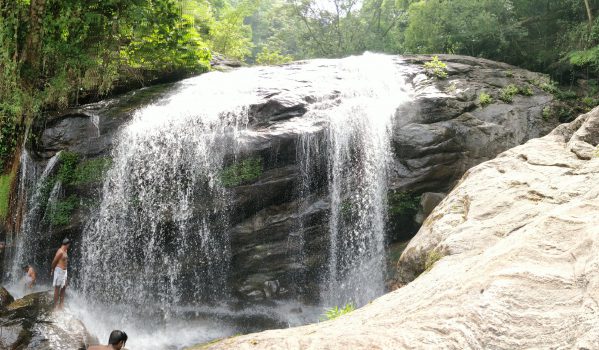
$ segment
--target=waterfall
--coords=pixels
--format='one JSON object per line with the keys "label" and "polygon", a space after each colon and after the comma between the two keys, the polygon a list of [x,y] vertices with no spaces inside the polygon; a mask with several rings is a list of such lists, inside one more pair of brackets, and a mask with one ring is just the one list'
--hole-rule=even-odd
{"label": "waterfall", "polygon": [[[251,86],[239,86],[235,89],[237,76],[213,73],[183,82],[171,96],[136,112],[134,119],[121,133],[112,154],[113,161],[103,188],[102,202],[98,214],[85,230],[82,241],[82,259],[80,288],[89,299],[137,307],[150,304],[163,306],[167,315],[175,305],[215,302],[225,300],[228,292],[226,282],[230,250],[226,231],[228,226],[227,207],[229,200],[219,178],[226,156],[237,147],[237,135],[248,123],[248,105],[257,99],[248,92],[255,88]],[[118,277],[118,289],[113,286]]]}
{"label": "waterfall", "polygon": [[330,254],[327,274],[324,283],[324,302],[331,306],[349,303],[360,306],[383,294],[385,267],[384,234],[387,211],[387,174],[391,159],[391,137],[392,125],[397,107],[412,98],[403,74],[389,57],[372,54],[367,65],[358,57],[351,57],[343,61],[340,74],[346,88],[341,90],[340,104],[323,110],[330,122],[327,135],[328,183],[331,207],[329,226]]}
{"label": "waterfall", "polygon": [[[49,268],[50,262],[37,260],[39,256],[36,253],[48,247],[48,243],[44,239],[44,235],[40,234],[39,229],[40,222],[44,213],[50,191],[48,179],[52,176],[59,161],[60,152],[49,159],[41,174],[38,177],[38,171],[27,151],[23,151],[20,161],[20,172],[18,192],[17,197],[25,200],[24,213],[20,229],[18,233],[12,237],[8,243],[9,249],[7,255],[12,264],[9,270],[5,271],[7,280],[14,284],[23,275],[22,268],[25,264],[31,264],[38,268],[47,267]],[[33,191],[29,190],[33,187]]]}
{"label": "waterfall", "polygon": [[[151,332],[175,332],[210,307],[220,312],[233,297],[230,278],[232,248],[230,234],[236,184],[227,183],[224,176],[230,168],[249,159],[267,172],[278,149],[264,135],[293,134],[295,159],[285,160],[297,167],[298,180],[294,191],[295,225],[288,234],[288,252],[298,271],[291,279],[301,293],[305,280],[314,277],[314,270],[308,271],[308,234],[324,236],[322,247],[325,254],[318,268],[321,305],[364,304],[384,293],[387,178],[391,159],[391,131],[397,108],[412,97],[399,59],[375,53],[337,60],[310,60],[289,66],[244,68],[227,73],[213,72],[182,81],[174,86],[168,95],[135,111],[133,118],[119,131],[111,149],[111,162],[103,183],[99,207],[88,220],[75,250],[73,289],[76,293],[78,313],[92,333],[99,335],[113,328],[125,327],[132,332],[131,347],[149,349],[166,347],[155,345]],[[44,212],[38,203],[42,191],[54,199],[61,190],[60,182],[55,182],[51,192],[41,186],[52,172],[59,155],[49,161],[35,188],[13,261],[13,271],[22,265],[24,253],[35,250],[34,228]],[[252,107],[262,104],[276,94],[280,101],[303,101],[307,111],[302,115],[273,123],[252,115]],[[213,331],[198,334],[192,330],[187,336],[196,341],[216,336]],[[326,213],[318,217],[329,222],[323,226],[310,221],[314,212]],[[101,109],[91,121],[98,127],[103,117]]]}

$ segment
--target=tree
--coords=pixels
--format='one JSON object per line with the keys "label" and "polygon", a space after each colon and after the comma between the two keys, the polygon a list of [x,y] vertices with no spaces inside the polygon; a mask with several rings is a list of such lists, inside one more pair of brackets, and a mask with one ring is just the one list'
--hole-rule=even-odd
{"label": "tree", "polygon": [[584,0],[584,3],[586,8],[589,24],[589,26],[592,26],[593,24],[593,18],[591,8],[589,2],[589,0]]}
{"label": "tree", "polygon": [[210,38],[211,46],[213,50],[226,56],[239,59],[243,59],[251,53],[252,43],[252,30],[250,26],[244,23],[245,18],[249,17],[257,7],[258,3],[256,1],[246,0],[234,7],[228,4],[223,8],[222,12],[210,29]]}

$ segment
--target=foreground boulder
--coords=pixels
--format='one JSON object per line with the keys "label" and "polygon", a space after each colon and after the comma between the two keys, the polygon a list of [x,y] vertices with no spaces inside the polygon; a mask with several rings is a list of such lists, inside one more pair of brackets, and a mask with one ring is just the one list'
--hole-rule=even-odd
{"label": "foreground boulder", "polygon": [[206,349],[392,349],[415,348],[483,349],[558,348],[592,349],[598,347],[599,331],[599,230],[599,108],[570,123],[559,127],[546,137],[530,141],[468,171],[457,186],[432,213],[402,255],[400,262],[401,275],[409,284],[374,301],[370,304],[336,320],[291,329],[270,331],[227,339],[202,347]]}
{"label": "foreground boulder", "polygon": [[61,350],[65,349],[82,350],[87,348],[88,333],[82,323],[65,312],[52,312],[52,296],[47,292],[29,294],[21,299],[15,300],[0,312],[0,349],[18,350],[25,349],[48,350]]}

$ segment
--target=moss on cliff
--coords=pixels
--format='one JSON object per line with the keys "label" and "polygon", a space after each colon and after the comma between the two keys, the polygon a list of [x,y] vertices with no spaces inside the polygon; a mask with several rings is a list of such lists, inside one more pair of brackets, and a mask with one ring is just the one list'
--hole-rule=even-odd
{"label": "moss on cliff", "polygon": [[255,158],[249,158],[224,168],[221,172],[219,177],[223,186],[228,187],[233,187],[241,184],[250,182],[255,180],[262,175],[263,169],[263,163],[261,158],[257,157]]}
{"label": "moss on cliff", "polygon": [[0,175],[0,219],[5,219],[7,215],[9,206],[10,192],[12,180],[14,178],[12,174],[5,175]]}

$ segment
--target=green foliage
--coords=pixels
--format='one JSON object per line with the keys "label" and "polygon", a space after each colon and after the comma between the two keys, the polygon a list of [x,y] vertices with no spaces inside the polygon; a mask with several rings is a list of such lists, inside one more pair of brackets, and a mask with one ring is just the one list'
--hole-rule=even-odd
{"label": "green foliage", "polygon": [[431,61],[426,62],[425,61],[424,66],[427,72],[427,74],[434,76],[439,79],[443,79],[447,78],[448,74],[447,71],[447,65],[443,62],[439,60],[438,56],[434,56]]}
{"label": "green foliage", "polygon": [[205,1],[187,0],[113,0],[101,1],[75,0],[53,1],[32,1],[0,2],[0,133],[0,161],[5,161],[14,151],[14,145],[9,144],[20,139],[24,130],[37,118],[41,117],[40,111],[44,109],[60,109],[79,103],[80,98],[95,98],[109,93],[115,84],[155,76],[144,72],[167,72],[174,71],[201,72],[208,69],[211,56],[208,46],[208,33],[201,37],[196,28],[193,16],[184,12],[184,5],[190,3],[202,3],[204,8],[211,9],[211,4]]}
{"label": "green foliage", "polygon": [[230,165],[222,170],[219,177],[223,186],[228,187],[232,187],[251,182],[262,176],[263,168],[262,159],[258,157],[256,158],[249,158],[237,163]]}
{"label": "green foliage", "polygon": [[553,115],[552,110],[550,106],[547,106],[543,108],[542,112],[542,116],[545,121],[548,121],[551,117]]}
{"label": "green foliage", "polygon": [[[588,23],[584,2],[579,0],[548,1],[544,0],[477,0],[411,0],[397,2],[398,6],[407,13],[407,19],[400,22],[399,27],[406,30],[398,38],[404,51],[410,53],[452,53],[484,57],[524,67],[531,70],[548,72],[559,78],[567,79],[567,75],[561,75],[567,70],[577,70],[586,74],[599,72],[599,21],[596,13],[594,23]],[[592,11],[596,12],[599,4],[596,0],[590,0]]]}
{"label": "green foliage", "polygon": [[[182,69],[200,72],[208,70],[211,54],[208,45],[198,32],[195,25],[195,16],[183,12],[178,1],[161,1],[159,6],[154,6],[143,8],[143,12],[139,15],[139,22],[130,34],[131,42],[122,50],[121,56],[130,67],[161,71],[169,71]],[[147,20],[156,18],[161,20]]]}
{"label": "green foliage", "polygon": [[514,96],[518,94],[526,96],[532,96],[534,93],[530,86],[523,86],[519,87],[515,85],[511,84],[500,90],[499,99],[507,103],[513,102]]}
{"label": "green foliage", "polygon": [[5,219],[7,215],[9,207],[9,203],[11,188],[11,184],[14,178],[14,177],[11,173],[6,175],[0,175],[0,219]]}
{"label": "green foliage", "polygon": [[421,196],[415,194],[411,192],[391,192],[388,197],[389,213],[393,215],[411,215],[415,214],[419,207],[420,203]]}
{"label": "green foliage", "polygon": [[110,167],[112,164],[112,160],[109,158],[97,158],[95,159],[87,160],[80,163],[74,170],[72,178],[72,184],[77,185],[82,185],[101,182],[103,180],[105,173]]}
{"label": "green foliage", "polygon": [[563,101],[570,100],[574,100],[578,97],[575,91],[569,90],[564,90],[558,89],[558,91],[554,94],[556,98]]}
{"label": "green foliage", "polygon": [[213,50],[226,56],[242,60],[251,54],[251,48],[253,47],[252,38],[252,27],[244,23],[245,18],[251,15],[256,8],[257,4],[253,1],[247,0],[243,0],[234,7],[226,3],[217,17],[217,21],[212,26],[209,30],[211,46]]}
{"label": "green foliage", "polygon": [[80,156],[76,153],[68,151],[62,151],[60,154],[59,159],[61,163],[57,175],[57,179],[61,181],[63,185],[83,185],[101,182],[105,173],[112,164],[112,160],[109,158],[98,158],[89,160],[81,161]]}
{"label": "green foliage", "polygon": [[59,159],[61,163],[60,167],[57,173],[57,178],[64,184],[69,184],[75,181],[75,170],[79,161],[79,155],[76,153],[68,151],[62,151],[59,156]]}
{"label": "green foliage", "polygon": [[2,115],[1,106],[0,109],[0,172],[4,171],[7,164],[8,164],[8,160],[12,157],[14,151],[17,145],[18,136],[20,131],[20,129],[15,123],[13,118],[7,117]]}
{"label": "green foliage", "polygon": [[538,85],[544,91],[552,94],[556,94],[559,92],[559,88],[558,88],[556,83],[552,81],[548,81],[550,82],[544,82]]}
{"label": "green foliage", "polygon": [[515,85],[511,84],[500,90],[500,92],[499,99],[507,103],[511,103],[513,101],[513,97],[519,92],[519,90]]}
{"label": "green foliage", "polygon": [[589,66],[595,68],[599,68],[599,45],[591,48],[583,50],[576,50],[569,53],[567,57],[568,57],[570,64],[580,67],[584,67]]}
{"label": "green foliage", "polygon": [[585,106],[587,110],[590,110],[596,106],[599,105],[599,99],[594,98],[589,96],[586,96],[581,99],[582,104]]}
{"label": "green foliage", "polygon": [[481,106],[482,107],[484,107],[492,103],[493,100],[491,96],[485,92],[481,92],[478,99]]}
{"label": "green foliage", "polygon": [[526,96],[532,96],[534,95],[534,91],[533,91],[532,87],[528,86],[523,86],[525,87],[519,87],[519,94]]}
{"label": "green foliage", "polygon": [[439,260],[445,256],[439,251],[437,250],[431,250],[427,255],[427,256],[424,267],[425,271],[429,271],[434,265]]}
{"label": "green foliage", "polygon": [[[514,17],[513,8],[509,3],[503,0],[483,0],[479,1],[463,0],[445,1],[441,0],[411,1],[407,10],[409,19],[405,33],[405,47],[408,52],[423,53],[452,53],[499,58],[503,58],[509,43],[526,35],[521,29]],[[500,32],[496,28],[501,28]]]}
{"label": "green foliage", "polygon": [[323,320],[332,320],[338,318],[338,317],[349,313],[355,310],[355,307],[353,303],[347,303],[344,307],[340,308],[337,306],[334,307],[326,310],[325,311],[321,318]]}
{"label": "green foliage", "polygon": [[76,196],[71,196],[63,200],[58,201],[50,205],[47,219],[52,225],[57,226],[64,226],[68,225],[71,221],[72,215],[74,211],[78,206],[79,202]]}
{"label": "green foliage", "polygon": [[257,54],[256,59],[256,63],[262,65],[278,65],[290,62],[294,59],[289,55],[282,55],[279,50],[271,50],[266,47],[264,47],[261,52]]}

